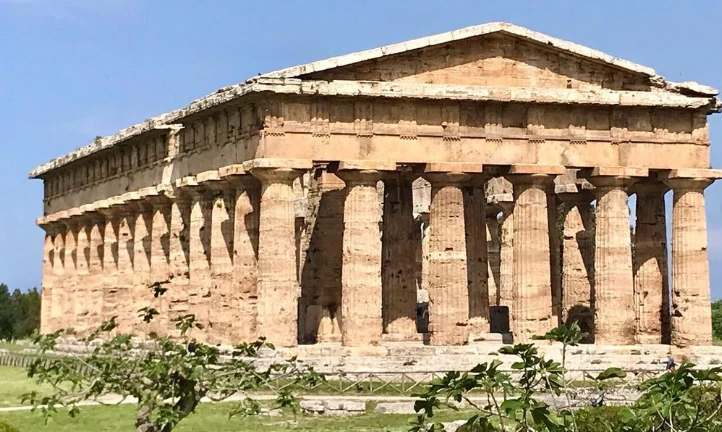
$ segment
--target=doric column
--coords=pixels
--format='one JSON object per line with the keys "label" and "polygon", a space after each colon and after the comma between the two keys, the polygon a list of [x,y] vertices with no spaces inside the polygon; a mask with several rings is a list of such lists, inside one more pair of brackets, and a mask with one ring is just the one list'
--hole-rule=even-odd
{"label": "doric column", "polygon": [[246,173],[242,166],[234,165],[219,169],[219,176],[234,185],[233,194],[234,207],[233,212],[233,257],[231,303],[234,314],[233,330],[235,343],[253,341],[259,336],[257,329],[258,275],[259,228],[260,202],[260,184],[256,178]]}
{"label": "doric column", "polygon": [[513,246],[514,255],[512,315],[514,342],[528,342],[534,335],[543,335],[554,326],[552,322],[552,304],[548,196],[554,175],[547,174],[543,168],[535,168],[541,171],[526,172],[530,168],[513,166],[507,179],[513,184],[515,204],[514,203]]}
{"label": "doric column", "polygon": [[50,306],[50,317],[48,331],[53,332],[63,327],[63,313],[62,303],[63,293],[66,288],[64,276],[65,260],[65,244],[66,228],[64,224],[59,220],[56,225],[55,232],[55,237],[53,242],[54,250],[53,270],[54,282],[54,288],[50,293],[51,297]]}
{"label": "doric column", "polygon": [[78,261],[78,236],[80,228],[76,215],[75,214],[62,221],[66,227],[64,246],[63,276],[62,291],[59,304],[62,312],[61,320],[60,324],[61,328],[74,328],[76,324],[75,305],[75,297],[77,293],[78,285],[77,263]]}
{"label": "doric column", "polygon": [[53,264],[55,259],[54,240],[56,233],[56,225],[53,221],[46,217],[42,217],[37,220],[37,224],[45,231],[43,253],[43,260],[41,288],[40,334],[45,334],[52,331],[51,323],[52,297],[52,291],[56,282],[55,276],[53,272]]}
{"label": "doric column", "polygon": [[500,306],[500,231],[498,217],[499,211],[499,207],[495,205],[488,205],[486,209],[486,222],[488,273],[488,283],[489,303],[493,306]]}
{"label": "doric column", "polygon": [[71,315],[74,320],[73,327],[79,335],[84,336],[89,325],[87,320],[89,311],[87,302],[89,293],[89,278],[88,261],[90,249],[89,233],[90,227],[90,220],[83,214],[76,217],[77,223],[76,268],[76,288],[71,297]]}
{"label": "doric column", "polygon": [[[296,257],[295,222],[293,181],[307,170],[256,164],[248,163],[249,171],[261,181],[260,219],[259,224],[257,326],[258,336],[266,337],[268,341],[278,346],[288,347],[297,345],[298,336],[297,309],[299,293],[299,286],[297,278]],[[265,163],[274,164],[273,160]]]}
{"label": "doric column", "polygon": [[[190,196],[179,188],[168,186],[163,189],[167,195],[171,198],[169,238],[169,244],[168,249],[170,282],[168,291],[165,295],[168,303],[169,319],[191,312],[189,308],[190,285],[189,254],[190,220]],[[174,326],[169,322],[168,331],[175,332]]]}
{"label": "doric column", "polygon": [[95,206],[96,208],[104,217],[103,228],[103,277],[102,282],[103,286],[101,316],[101,321],[106,321],[118,314],[116,309],[117,303],[116,295],[117,291],[118,273],[117,263],[118,255],[118,231],[119,219],[117,211],[111,205],[111,201],[105,201]]}
{"label": "doric column", "polygon": [[595,279],[592,307],[594,313],[595,343],[616,345],[635,344],[636,334],[630,227],[628,201],[628,189],[634,181],[625,168],[613,169],[596,169],[588,179],[596,188],[595,239]]}
{"label": "doric column", "polygon": [[343,224],[344,202],[346,196],[345,183],[325,167],[316,169],[310,181],[307,211],[309,216],[304,222],[305,235],[301,246],[304,264],[301,273],[301,284],[302,296],[300,300],[299,313],[300,327],[303,332],[301,339],[304,343],[325,342],[340,342],[341,338],[339,322],[341,303],[341,281],[343,254],[343,242],[338,240],[343,236]]}
{"label": "doric column", "polygon": [[[165,190],[162,186],[145,188],[139,191],[140,196],[151,205],[151,211],[150,249],[149,258],[150,266],[149,279],[151,283],[163,283],[166,288],[171,279],[169,261],[171,210],[171,198],[165,194]],[[159,312],[159,316],[155,317],[151,327],[161,335],[167,335],[169,323],[168,294],[164,295],[152,300],[154,306]]]}
{"label": "doric column", "polygon": [[138,200],[134,192],[122,195],[122,201],[117,205],[119,217],[118,232],[118,280],[116,296],[117,300],[118,330],[122,333],[136,333],[135,328],[140,322],[137,316],[137,309],[134,304],[136,291],[134,284],[134,273],[135,243],[134,239],[137,210],[130,200]]}
{"label": "doric column", "polygon": [[633,190],[636,195],[636,220],[633,263],[635,298],[635,307],[637,319],[637,343],[652,344],[669,343],[669,295],[667,256],[667,242],[664,194],[669,190],[664,183],[657,181],[644,181],[634,185]]}
{"label": "doric column", "polygon": [[214,324],[210,340],[225,343],[233,343],[236,337],[233,333],[236,309],[233,299],[233,243],[235,187],[227,181],[220,179],[218,170],[198,174],[197,179],[199,184],[209,190],[212,198],[211,206],[210,241],[210,272],[212,284],[212,320]]}
{"label": "doric column", "polygon": [[558,225],[559,214],[558,213],[558,202],[556,192],[555,194],[553,185],[548,192],[547,201],[547,207],[549,230],[550,262],[551,291],[552,301],[552,328],[558,327],[561,323],[562,295],[561,240],[560,237],[560,231]]}
{"label": "doric column", "polygon": [[[413,213],[413,193],[412,186],[413,178],[400,173],[386,175],[384,182],[382,256],[381,276],[382,280],[382,309],[384,333],[396,335],[394,339],[412,339],[416,333],[416,308],[417,298],[416,275],[416,242],[418,238]],[[369,220],[368,227],[373,236],[373,220]]]}
{"label": "doric column", "polygon": [[[375,163],[370,167],[366,167],[364,163],[353,163],[341,162],[337,175],[346,183],[346,196],[344,204],[344,217],[341,320],[342,344],[348,346],[379,345],[383,328],[382,311],[382,241],[380,229],[378,181],[383,177]],[[380,168],[387,170],[395,169],[395,164],[388,165],[381,164]],[[392,309],[399,309],[395,304]]]}
{"label": "doric column", "polygon": [[429,163],[424,178],[431,183],[431,193],[428,264],[429,268],[429,322],[430,344],[435,345],[462,345],[468,343],[469,331],[469,312],[467,250],[466,230],[464,212],[464,188],[472,179],[472,175],[462,172],[454,172],[452,167],[437,167]]}
{"label": "doric column", "polygon": [[127,204],[128,200],[135,197],[132,193],[121,197],[105,201],[98,206],[97,210],[106,217],[105,238],[106,248],[104,262],[104,288],[103,315],[105,320],[117,315],[118,330],[121,333],[131,333],[138,320],[133,295],[133,268],[134,246],[133,236],[135,221],[135,215],[132,208]]}
{"label": "doric column", "polygon": [[464,188],[464,220],[466,236],[466,243],[469,313],[469,331],[474,334],[482,334],[490,332],[489,311],[488,268],[486,214],[486,200],[484,186],[484,179],[480,174],[472,177],[472,184]]}
{"label": "doric column", "polygon": [[562,323],[566,325],[577,322],[581,329],[589,334],[589,339],[593,341],[593,313],[591,307],[592,288],[594,280],[594,214],[591,202],[595,199],[592,193],[583,192],[558,194],[558,198],[563,205],[564,211],[562,215],[563,224],[562,255],[562,294],[561,317]]}
{"label": "doric column", "polygon": [[[704,189],[711,184],[714,178],[719,178],[720,170],[694,170],[695,178],[686,178],[686,173],[672,172],[666,184],[673,189],[672,244],[672,275],[671,284],[672,292],[671,343],[676,346],[681,347],[700,345],[710,345],[712,341],[709,266],[707,248],[707,232]],[[710,178],[701,177],[710,171]]]}
{"label": "doric column", "polygon": [[513,202],[505,202],[499,204],[502,210],[499,219],[500,252],[499,285],[499,306],[505,306],[508,308],[509,328],[513,334],[515,328],[513,310],[513,301],[514,297],[513,293],[514,255],[514,243],[513,238],[514,230],[514,206]]}
{"label": "doric column", "polygon": [[190,197],[190,210],[188,243],[189,289],[187,290],[189,307],[197,320],[205,325],[205,329],[195,332],[197,336],[207,339],[207,335],[211,332],[215,316],[211,310],[212,284],[210,270],[210,238],[211,224],[210,203],[211,195],[207,188],[199,185],[196,178],[191,176],[179,179],[175,186]]}
{"label": "doric column", "polygon": [[102,215],[94,210],[86,213],[86,229],[88,234],[87,267],[88,275],[86,281],[85,311],[87,311],[86,322],[89,331],[95,330],[103,321],[103,303],[104,281],[104,271],[103,267],[104,257],[104,245],[103,232],[105,228],[105,220]]}
{"label": "doric column", "polygon": [[132,246],[132,253],[133,271],[130,291],[128,295],[133,304],[132,314],[129,319],[131,327],[143,329],[136,332],[138,336],[143,337],[150,332],[159,332],[159,322],[154,320],[149,324],[145,324],[138,316],[138,310],[145,307],[155,307],[155,299],[149,287],[152,282],[151,277],[151,246],[153,207],[138,192],[129,196],[125,206],[128,225],[132,232],[133,239]]}

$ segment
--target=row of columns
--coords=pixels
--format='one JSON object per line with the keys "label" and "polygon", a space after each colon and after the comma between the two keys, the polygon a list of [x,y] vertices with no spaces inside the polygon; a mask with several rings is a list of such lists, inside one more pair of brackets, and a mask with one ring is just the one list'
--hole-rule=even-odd
{"label": "row of columns", "polygon": [[[112,316],[120,315],[121,331],[133,331],[139,309],[152,303],[147,284],[169,279],[170,291],[162,307],[174,314],[192,313],[213,326],[200,336],[210,341],[233,342],[264,336],[279,346],[293,346],[298,340],[298,300],[300,293],[297,271],[293,181],[311,165],[274,166],[262,162],[226,167],[167,185],[143,190],[42,220],[46,232],[44,282],[43,331],[51,331],[70,322],[81,332]],[[502,213],[500,231],[501,273],[498,304],[509,306],[515,341],[525,341],[554,327],[574,313],[573,309],[588,300],[597,344],[654,343],[670,328],[671,342],[680,345],[710,343],[709,288],[703,189],[712,182],[704,178],[668,178],[665,183],[637,184],[638,227],[632,259],[627,199],[633,176],[596,170],[587,177],[596,187],[595,239],[577,239],[577,252],[567,245],[567,236],[577,235],[589,222],[588,194],[559,200],[566,203],[566,218],[574,218],[579,229],[564,233],[563,248],[557,247],[549,233],[556,225],[550,191],[554,176],[563,173],[563,167],[511,166],[507,176],[514,186],[514,203]],[[382,333],[414,335],[416,299],[413,208],[410,177],[400,174],[393,163],[340,162],[337,173],[347,186],[343,211],[343,251],[340,318],[343,344],[353,346],[380,344]],[[432,184],[425,273],[429,299],[429,340],[434,345],[457,345],[467,343],[470,331],[489,332],[489,293],[486,212],[481,168],[458,164],[427,164],[423,176]],[[667,187],[674,189],[672,256],[672,317],[665,318],[666,249],[663,197]],[[589,293],[562,293],[563,278],[585,278],[589,284]],[[385,180],[383,237],[379,231],[377,181]],[[159,320],[149,331],[166,331],[171,324]],[[589,246],[593,247],[593,278],[589,261]]]}

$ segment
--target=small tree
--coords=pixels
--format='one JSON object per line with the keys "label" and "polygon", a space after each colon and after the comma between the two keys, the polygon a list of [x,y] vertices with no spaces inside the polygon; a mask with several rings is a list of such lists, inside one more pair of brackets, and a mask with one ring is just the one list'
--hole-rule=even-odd
{"label": "small tree", "polygon": [[[79,414],[79,402],[93,400],[101,402],[104,396],[118,395],[124,400],[130,397],[137,399],[135,432],[171,432],[184,418],[193,413],[203,397],[219,402],[237,394],[247,396],[230,410],[230,415],[252,415],[260,412],[260,404],[248,397],[247,392],[263,387],[271,378],[280,374],[291,380],[293,385],[285,388],[316,385],[321,378],[311,367],[305,367],[295,357],[260,370],[255,363],[261,348],[274,348],[262,339],[253,343],[244,343],[235,347],[228,358],[223,358],[218,347],[198,342],[191,337],[192,330],[204,328],[192,315],[183,315],[172,320],[181,337],[177,339],[150,334],[149,341],[140,349],[129,334],[115,334],[116,324],[115,317],[104,323],[87,337],[79,339],[88,349],[88,354],[59,356],[52,353],[62,337],[75,335],[72,330],[62,330],[35,338],[40,355],[28,368],[28,375],[40,384],[50,385],[53,389],[52,395],[40,397],[35,391],[24,395],[22,400],[31,402],[34,410],[39,408],[47,420],[56,413],[58,406],[67,407],[71,417]],[[276,406],[296,408],[295,399],[289,390],[277,391]],[[159,313],[156,309],[146,307],[138,311],[142,320],[148,323]],[[163,295],[166,289],[161,282],[150,287],[155,298]]]}

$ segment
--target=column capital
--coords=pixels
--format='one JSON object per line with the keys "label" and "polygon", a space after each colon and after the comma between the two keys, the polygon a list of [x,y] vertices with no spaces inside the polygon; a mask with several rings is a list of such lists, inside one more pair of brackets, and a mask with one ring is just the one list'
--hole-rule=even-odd
{"label": "column capital", "polygon": [[249,171],[252,175],[262,182],[267,183],[284,183],[289,184],[302,175],[306,170],[291,168],[283,168],[262,167],[258,168],[253,168]]}
{"label": "column capital", "polygon": [[150,187],[139,190],[139,194],[141,198],[148,202],[154,209],[161,209],[168,208],[172,203],[172,198],[166,195],[162,189],[160,190],[156,187]]}
{"label": "column capital", "polygon": [[636,182],[630,187],[630,192],[639,195],[663,195],[670,190],[670,187],[662,181],[648,179],[644,179]]}
{"label": "column capital", "polygon": [[540,173],[530,173],[526,174],[518,173],[511,173],[505,176],[505,178],[514,185],[525,185],[536,186],[547,189],[551,192],[551,187],[553,184],[553,180],[556,174]]}
{"label": "column capital", "polygon": [[190,199],[194,199],[201,200],[208,199],[211,191],[207,186],[209,180],[204,183],[199,182],[197,176],[186,176],[176,180],[175,187],[179,191],[178,195],[186,195]]}
{"label": "column capital", "polygon": [[94,204],[88,204],[90,205],[85,205],[80,208],[83,212],[80,217],[83,224],[87,226],[91,226],[96,223],[103,221],[105,219],[101,213],[96,209]]}
{"label": "column capital", "polygon": [[69,230],[73,230],[78,228],[78,227],[82,222],[81,217],[83,213],[79,207],[78,207],[67,210],[64,215],[59,221],[61,223]]}
{"label": "column capital", "polygon": [[618,189],[622,189],[626,191],[639,179],[627,176],[591,176],[586,178],[595,188]]}
{"label": "column capital", "polygon": [[236,164],[219,168],[218,172],[219,174],[219,178],[237,188],[241,187],[245,188],[252,187],[259,187],[260,185],[259,180],[248,171],[247,172],[242,164]]}
{"label": "column capital", "polygon": [[42,229],[49,235],[55,235],[58,230],[61,226],[57,219],[53,214],[48,216],[44,216],[36,219],[36,224]]}
{"label": "column capital", "polygon": [[472,175],[470,174],[459,172],[427,172],[423,174],[423,178],[433,185],[436,186],[450,185],[461,186],[465,186],[471,183],[472,179]]}
{"label": "column capital", "polygon": [[688,191],[692,191],[701,192],[713,183],[715,179],[711,178],[670,178],[665,180],[664,182],[668,187],[672,189],[676,192]]}

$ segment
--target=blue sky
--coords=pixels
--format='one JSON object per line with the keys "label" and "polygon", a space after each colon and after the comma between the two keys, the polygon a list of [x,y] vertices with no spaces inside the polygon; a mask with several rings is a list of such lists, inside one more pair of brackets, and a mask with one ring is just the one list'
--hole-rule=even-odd
{"label": "blue sky", "polygon": [[[711,1],[614,1],[352,0],[207,1],[177,0],[0,0],[0,198],[0,281],[22,289],[40,285],[43,233],[33,222],[42,212],[42,184],[26,179],[30,168],[92,141],[95,136],[109,134],[154,115],[180,107],[223,86],[240,82],[258,73],[491,21],[506,21],[584,45],[657,69],[658,73],[673,81],[693,80],[722,89],[722,39],[719,35],[722,3]],[[722,298],[722,186],[714,185],[708,189],[709,247],[713,298]],[[722,168],[722,114],[710,118],[713,166]]]}

